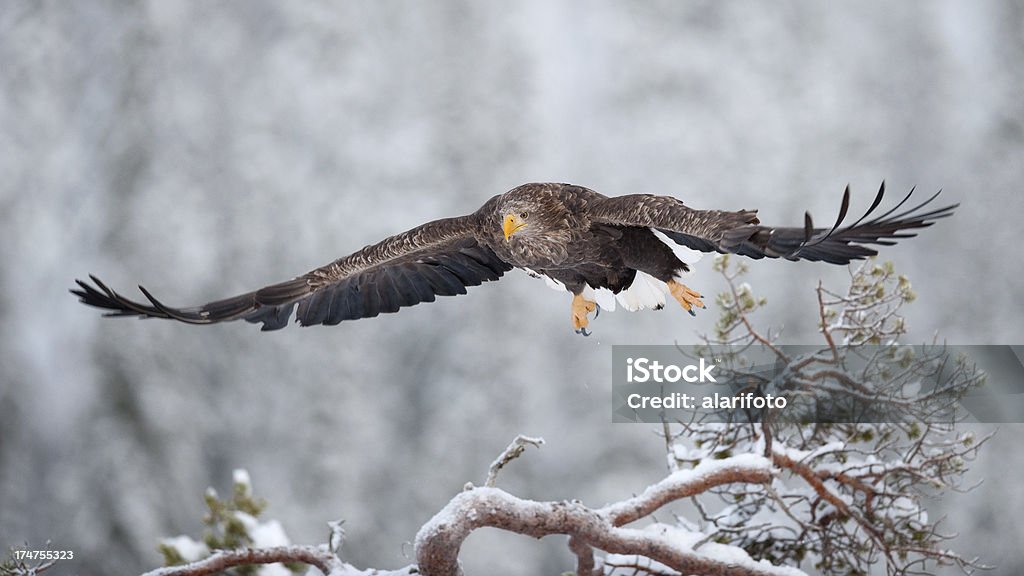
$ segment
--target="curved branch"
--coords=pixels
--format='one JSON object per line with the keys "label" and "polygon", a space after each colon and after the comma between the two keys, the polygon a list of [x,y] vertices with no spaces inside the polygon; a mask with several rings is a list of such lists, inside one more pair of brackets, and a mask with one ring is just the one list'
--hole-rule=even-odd
{"label": "curved branch", "polygon": [[641,494],[627,500],[605,506],[599,511],[615,526],[621,526],[652,514],[659,508],[673,501],[693,496],[707,491],[712,488],[726,484],[741,483],[765,483],[771,480],[771,462],[762,456],[749,454],[721,460],[704,460],[696,468],[677,471],[658,483],[649,487]]}
{"label": "curved branch", "polygon": [[771,463],[761,456],[744,455],[706,463],[694,469],[677,472],[633,498],[594,511],[579,502],[540,502],[520,499],[499,489],[487,487],[470,489],[457,495],[418,532],[416,539],[416,555],[420,571],[429,576],[453,576],[461,574],[458,557],[462,543],[474,529],[493,527],[538,538],[556,534],[569,535],[572,549],[579,554],[585,545],[615,554],[645,556],[683,573],[731,576],[763,576],[767,574],[803,574],[798,570],[752,560],[736,548],[729,547],[733,554],[729,562],[698,552],[668,534],[619,527],[649,515],[664,505],[722,485],[736,483],[765,483],[771,480]]}

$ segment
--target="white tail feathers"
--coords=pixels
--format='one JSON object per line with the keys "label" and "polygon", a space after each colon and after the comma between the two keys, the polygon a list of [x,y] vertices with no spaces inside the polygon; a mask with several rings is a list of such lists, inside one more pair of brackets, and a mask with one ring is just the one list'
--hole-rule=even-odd
{"label": "white tail feathers", "polygon": [[614,311],[616,307],[616,295],[610,290],[606,288],[593,288],[587,285],[582,292],[583,297],[591,301],[595,301],[602,310],[607,311]]}
{"label": "white tail feathers", "polygon": [[616,298],[627,311],[636,311],[644,309],[659,309],[664,307],[669,290],[667,284],[643,272],[638,271],[631,285],[626,289],[617,294]]}

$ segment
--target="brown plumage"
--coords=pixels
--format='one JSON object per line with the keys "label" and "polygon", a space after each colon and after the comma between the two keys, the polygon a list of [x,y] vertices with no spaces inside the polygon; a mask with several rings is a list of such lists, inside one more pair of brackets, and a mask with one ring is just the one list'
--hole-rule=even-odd
{"label": "brown plumage", "polygon": [[[807,214],[804,227],[776,228],[761,226],[754,211],[743,210],[734,212],[696,210],[669,196],[633,195],[609,198],[589,189],[568,184],[536,183],[523,185],[488,200],[478,211],[465,216],[436,220],[384,240],[296,278],[241,295],[194,307],[176,308],[165,305],[140,286],[148,302],[135,302],[113,291],[92,275],[92,284],[76,279],[79,288],[71,290],[83,303],[110,311],[107,315],[167,318],[194,324],[206,324],[239,319],[262,324],[263,331],[284,328],[293,313],[301,325],[328,324],[374,316],[444,296],[466,293],[466,287],[497,279],[514,266],[544,276],[573,293],[573,323],[578,332],[586,334],[587,315],[597,308],[594,291],[609,290],[628,308],[661,307],[668,293],[688,311],[703,306],[699,295],[677,281],[680,274],[690,269],[675,244],[701,252],[733,253],[757,259],[768,257],[842,264],[876,254],[869,245],[889,245],[952,213],[955,205],[924,211],[937,194],[915,207],[898,212],[911,194],[886,214],[867,220],[883,199],[884,183],[867,213],[852,225],[840,229],[849,205],[849,189],[844,194],[839,217],[831,229],[815,228]],[[641,279],[664,291],[641,294]],[[629,296],[635,285],[639,296]]]}

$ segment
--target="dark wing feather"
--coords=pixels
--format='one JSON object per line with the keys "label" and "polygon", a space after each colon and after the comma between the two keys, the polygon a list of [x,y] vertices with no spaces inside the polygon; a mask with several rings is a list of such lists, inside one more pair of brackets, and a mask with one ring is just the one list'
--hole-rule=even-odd
{"label": "dark wing feather", "polygon": [[275,330],[285,327],[293,312],[301,325],[333,325],[342,321],[375,316],[396,311],[400,308],[434,300],[437,295],[465,294],[466,287],[497,279],[512,268],[479,240],[481,233],[477,215],[435,221],[387,239],[297,278],[244,294],[194,307],[176,308],[165,305],[140,286],[148,303],[134,301],[115,292],[94,276],[90,276],[92,283],[76,280],[79,288],[71,290],[83,303],[107,310],[109,316],[129,316],[167,318],[194,324],[208,324],[240,319],[263,324],[262,330]]}
{"label": "dark wing feather", "polygon": [[745,210],[734,212],[710,210],[695,210],[674,197],[643,194],[636,194],[595,200],[588,213],[593,222],[623,226],[640,226],[658,229],[681,244],[700,251],[720,251],[720,241],[729,231],[746,226],[759,224],[755,211]]}
{"label": "dark wing feather", "polygon": [[916,236],[914,230],[930,226],[935,220],[951,215],[957,204],[930,210],[924,209],[938,196],[938,192],[917,206],[899,212],[900,208],[908,201],[914,189],[893,208],[881,215],[868,219],[881,203],[885,189],[884,182],[868,211],[850,226],[841,227],[849,208],[849,188],[845,191],[836,223],[829,229],[814,227],[810,215],[806,213],[803,227],[771,227],[760,225],[755,211],[728,212],[695,210],[670,197],[643,195],[624,196],[600,201],[591,212],[591,219],[602,223],[651,227],[659,230],[675,241],[690,248],[707,252],[733,253],[757,259],[766,257],[816,261],[843,264],[877,254],[869,245],[893,245],[897,239]]}

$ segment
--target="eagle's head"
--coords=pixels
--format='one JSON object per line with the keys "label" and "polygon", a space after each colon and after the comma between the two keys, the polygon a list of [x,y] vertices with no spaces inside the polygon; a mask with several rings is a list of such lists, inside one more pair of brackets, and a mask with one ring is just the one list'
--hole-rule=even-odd
{"label": "eagle's head", "polygon": [[500,196],[495,208],[493,224],[500,228],[506,244],[511,252],[525,259],[541,259],[547,261],[558,261],[564,254],[566,245],[570,237],[570,213],[557,192],[561,185],[555,184],[523,184]]}
{"label": "eagle's head", "polygon": [[568,227],[569,212],[556,191],[560,185],[554,184],[541,184],[533,183],[523,185],[511,190],[500,197],[496,209],[496,216],[500,219],[502,231],[506,241],[511,241],[514,236],[522,239],[546,237],[564,230]]}
{"label": "eagle's head", "polygon": [[512,235],[527,227],[530,214],[528,207],[524,206],[508,206],[505,210],[506,214],[504,215],[502,229],[506,241],[510,241]]}

